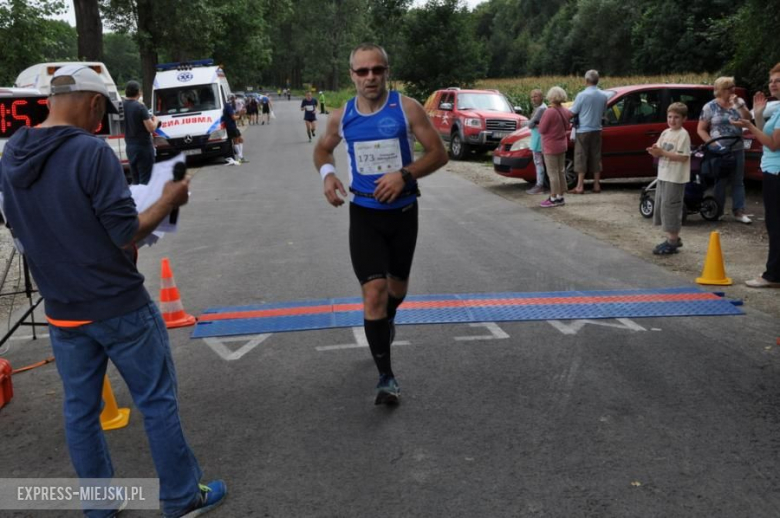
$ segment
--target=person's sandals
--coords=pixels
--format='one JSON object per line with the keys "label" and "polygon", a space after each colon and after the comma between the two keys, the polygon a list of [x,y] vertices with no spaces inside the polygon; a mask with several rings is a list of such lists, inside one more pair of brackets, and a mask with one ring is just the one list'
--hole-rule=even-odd
{"label": "person's sandals", "polygon": [[656,246],[652,253],[655,255],[669,255],[678,253],[678,249],[681,245],[680,244],[676,245],[670,243],[666,240],[663,242]]}

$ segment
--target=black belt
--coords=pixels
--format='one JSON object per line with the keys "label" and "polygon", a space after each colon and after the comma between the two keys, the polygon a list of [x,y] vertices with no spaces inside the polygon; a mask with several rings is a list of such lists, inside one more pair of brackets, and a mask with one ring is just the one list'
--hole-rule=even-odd
{"label": "black belt", "polygon": [[[403,191],[399,194],[397,199],[413,195],[417,197],[421,197],[421,192],[419,187],[415,186],[414,190],[407,190]],[[349,187],[349,191],[356,196],[374,199],[375,197],[373,193],[367,193],[358,191],[351,187]]]}

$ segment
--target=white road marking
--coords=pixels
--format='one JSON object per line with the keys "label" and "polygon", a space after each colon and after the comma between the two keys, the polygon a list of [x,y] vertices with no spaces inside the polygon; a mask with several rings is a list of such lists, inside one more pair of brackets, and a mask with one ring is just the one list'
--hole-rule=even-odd
{"label": "white road marking", "polygon": [[[327,346],[318,346],[314,349],[318,351],[324,351],[339,350],[361,348],[365,348],[369,347],[368,341],[365,335],[364,328],[362,327],[353,327],[352,330],[356,343],[352,344],[346,344]],[[410,341],[395,341],[392,346],[403,345],[410,345]]]}
{"label": "white road marking", "polygon": [[463,336],[455,337],[455,341],[469,341],[482,340],[505,339],[509,338],[509,335],[500,328],[496,323],[490,322],[484,323],[473,323],[467,324],[471,327],[484,327],[491,333],[487,335]]}
{"label": "white road marking", "polygon": [[646,331],[646,329],[629,319],[625,318],[620,318],[615,320],[621,324],[610,323],[609,321],[601,320],[582,319],[569,322],[565,322],[557,320],[552,320],[546,321],[551,325],[557,329],[562,333],[566,335],[576,335],[585,325],[589,324],[633,331],[637,332]]}
{"label": "white road marking", "polygon": [[[271,334],[249,335],[245,335],[221,338],[204,338],[204,340],[223,360],[230,361],[238,360],[264,341],[272,335]],[[233,352],[224,344],[232,342],[247,342],[242,346]]]}

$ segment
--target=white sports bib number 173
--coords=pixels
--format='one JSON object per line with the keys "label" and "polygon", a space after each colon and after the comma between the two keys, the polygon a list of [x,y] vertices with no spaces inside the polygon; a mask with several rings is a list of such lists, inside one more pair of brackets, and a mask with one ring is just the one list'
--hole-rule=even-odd
{"label": "white sports bib number 173", "polygon": [[398,139],[386,139],[377,141],[355,142],[354,147],[355,158],[358,173],[362,175],[373,175],[386,173],[400,170],[403,166],[401,154],[400,143]]}

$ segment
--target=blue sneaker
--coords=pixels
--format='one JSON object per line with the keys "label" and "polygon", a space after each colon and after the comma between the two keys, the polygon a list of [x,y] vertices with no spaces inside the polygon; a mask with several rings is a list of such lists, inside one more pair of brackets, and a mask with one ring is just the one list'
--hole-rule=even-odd
{"label": "blue sneaker", "polygon": [[225,483],[221,480],[216,480],[211,482],[207,485],[199,484],[200,490],[200,500],[182,514],[176,516],[176,518],[191,518],[205,514],[217,507],[224,501],[227,493],[227,489]]}
{"label": "blue sneaker", "polygon": [[379,382],[376,387],[377,393],[375,401],[375,405],[385,404],[388,405],[394,405],[398,404],[400,393],[400,388],[394,377],[391,375],[384,374],[380,376]]}

